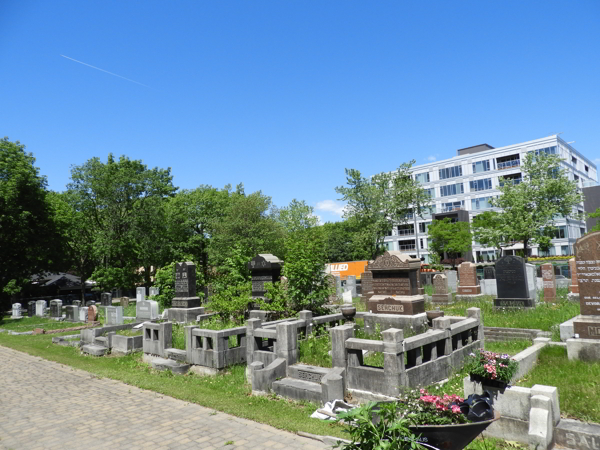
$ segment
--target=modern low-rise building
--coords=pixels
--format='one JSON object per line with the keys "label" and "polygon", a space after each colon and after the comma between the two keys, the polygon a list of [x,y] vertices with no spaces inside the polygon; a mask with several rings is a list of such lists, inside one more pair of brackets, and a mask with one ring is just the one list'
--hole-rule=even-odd
{"label": "modern low-rise building", "polygon": [[[416,166],[412,168],[413,175],[429,193],[432,199],[433,209],[431,213],[415,220],[411,217],[408,223],[396,226],[391,234],[384,239],[387,249],[404,251],[413,256],[423,257],[425,262],[429,262],[429,245],[427,232],[428,226],[433,219],[449,215],[455,220],[472,221],[473,217],[487,210],[493,210],[489,200],[499,195],[499,178],[512,179],[515,184],[522,180],[521,164],[528,152],[557,154],[561,157],[569,178],[577,181],[580,188],[597,185],[597,169],[594,163],[557,135],[547,137],[504,147],[494,148],[487,144],[459,149],[456,156],[449,159]],[[586,232],[586,222],[566,217],[556,219],[557,233],[548,255],[572,255],[575,240]],[[488,260],[497,255],[497,249],[483,247],[476,242],[472,242],[472,260]],[[512,254],[523,249],[523,244],[519,242],[505,249],[505,254]],[[530,250],[530,255],[541,255],[540,249],[534,245]],[[574,213],[583,213],[585,204],[581,203]]]}

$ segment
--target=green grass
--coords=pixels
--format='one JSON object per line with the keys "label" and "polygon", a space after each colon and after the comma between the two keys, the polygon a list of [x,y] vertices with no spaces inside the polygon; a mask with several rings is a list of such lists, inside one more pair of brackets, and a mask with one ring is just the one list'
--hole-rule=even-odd
{"label": "green grass", "polygon": [[485,342],[484,346],[486,350],[502,354],[507,354],[513,356],[534,344],[531,340],[511,340],[513,341],[493,342]]}
{"label": "green grass", "polygon": [[434,294],[434,290],[433,285],[424,285],[424,293],[429,296],[431,296]]}
{"label": "green grass", "polygon": [[124,330],[120,330],[116,331],[117,336],[118,335],[129,336],[134,336],[141,335],[142,333],[142,329],[128,329]]}
{"label": "green grass", "polygon": [[186,401],[196,403],[212,409],[273,426],[277,428],[293,432],[301,431],[321,435],[329,435],[343,437],[342,428],[337,425],[309,417],[319,406],[311,403],[302,403],[270,397],[251,396],[251,388],[245,381],[245,366],[233,366],[225,374],[212,377],[203,377],[192,374],[182,375],[173,375],[170,371],[158,372],[141,362],[141,353],[121,357],[99,358],[81,356],[77,348],[52,345],[50,336],[11,336],[0,333],[0,345],[23,351],[29,354],[87,371],[99,377],[109,378]]}
{"label": "green grass", "polygon": [[23,317],[22,319],[16,320],[5,318],[0,320],[0,328],[17,332],[22,332],[31,331],[36,328],[42,328],[46,330],[52,330],[75,327],[85,325],[82,323],[74,323],[62,321],[56,321],[47,317],[39,317],[36,316],[32,317]]}
{"label": "green grass", "polygon": [[536,384],[554,386],[558,387],[561,415],[582,420],[600,423],[600,362],[569,361],[565,347],[553,346],[546,346],[540,353],[537,366],[516,384],[520,386],[531,387]]}
{"label": "green grass", "polygon": [[[493,310],[493,300],[491,296],[485,296],[481,300],[475,301],[460,301],[440,308],[448,315],[466,317],[466,309],[473,307],[481,308],[485,326],[494,327],[500,327],[534,329],[539,329],[543,331],[553,331],[556,326],[570,319],[579,314],[580,310],[579,304],[562,299],[555,303],[540,303],[535,309],[527,310]],[[427,303],[426,309],[433,309],[433,304]]]}

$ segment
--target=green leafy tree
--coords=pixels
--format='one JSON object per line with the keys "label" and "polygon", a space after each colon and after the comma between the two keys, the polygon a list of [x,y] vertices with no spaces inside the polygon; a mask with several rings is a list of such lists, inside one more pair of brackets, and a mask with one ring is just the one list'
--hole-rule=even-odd
{"label": "green leafy tree", "polygon": [[[144,278],[146,286],[150,284],[151,266],[159,267],[168,261],[167,256],[163,212],[164,204],[168,198],[174,195],[176,189],[173,185],[170,169],[149,169],[140,161],[121,156],[118,162],[110,153],[107,162],[103,163],[99,158],[92,158],[82,165],[73,167],[71,171],[71,181],[67,187],[73,201],[75,209],[90,218],[93,227],[94,249],[101,262],[91,276],[105,289],[116,287],[131,287]],[[145,268],[140,272],[139,267]]]}
{"label": "green leafy tree", "polygon": [[431,240],[431,247],[442,259],[445,253],[452,262],[452,266],[455,267],[456,259],[461,258],[465,252],[470,251],[472,239],[469,223],[460,221],[452,222],[448,217],[441,220],[434,220],[429,227],[428,233]]}
{"label": "green leafy tree", "polygon": [[[594,212],[589,214],[588,217],[591,218],[600,218],[600,208],[599,208]],[[598,221],[591,230],[590,230],[587,232],[600,231],[600,221]]]}
{"label": "green leafy tree", "polygon": [[0,140],[0,247],[2,254],[0,261],[0,311],[5,311],[12,295],[17,294],[33,275],[49,270],[56,270],[62,268],[62,240],[54,219],[54,212],[48,200],[47,182],[45,177],[39,174],[39,169],[34,166],[35,159],[31,153],[25,152],[25,146],[17,142],[10,142],[6,137]]}
{"label": "green leafy tree", "polygon": [[325,242],[325,248],[327,256],[327,262],[335,262],[361,260],[368,260],[372,255],[370,236],[361,229],[360,224],[357,219],[351,218],[338,222],[329,222],[322,225]]}
{"label": "green leafy tree", "polygon": [[543,237],[548,235],[548,229],[553,227],[557,217],[575,216],[573,210],[582,200],[582,195],[578,192],[576,182],[568,179],[565,171],[561,166],[561,161],[560,157],[543,153],[536,155],[532,151],[525,156],[522,166],[522,181],[518,185],[507,180],[498,188],[502,194],[497,198],[492,199],[492,205],[501,208],[501,234],[511,240],[523,242],[523,253],[526,258],[530,244],[539,242]]}
{"label": "green leafy tree", "polygon": [[371,260],[383,252],[383,243],[385,236],[391,233],[394,225],[406,223],[412,212],[421,216],[429,205],[429,199],[420,185],[411,175],[410,170],[415,160],[402,164],[395,172],[378,174],[369,178],[363,177],[357,169],[346,169],[347,186],[338,186],[335,191],[342,196],[341,200],[348,202],[344,215],[345,218],[353,218],[358,222],[371,246]]}
{"label": "green leafy tree", "polygon": [[493,247],[499,250],[499,255],[502,256],[504,247],[511,245],[511,243],[505,238],[503,224],[501,214],[495,211],[487,211],[474,217],[472,225],[473,236],[475,240],[485,247]]}
{"label": "green leafy tree", "polygon": [[287,207],[282,208],[277,211],[277,220],[283,227],[286,231],[291,233],[314,227],[319,224],[319,219],[315,216],[313,207],[306,204],[304,200],[300,201],[293,199]]}

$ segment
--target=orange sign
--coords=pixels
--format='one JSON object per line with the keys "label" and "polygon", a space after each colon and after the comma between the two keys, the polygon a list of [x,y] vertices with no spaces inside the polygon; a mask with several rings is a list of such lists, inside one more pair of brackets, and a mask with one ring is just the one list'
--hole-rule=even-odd
{"label": "orange sign", "polygon": [[341,280],[346,280],[348,276],[355,275],[357,280],[361,279],[361,274],[365,271],[368,261],[364,259],[364,261],[339,262],[329,264],[328,271],[331,274],[335,276],[340,276]]}

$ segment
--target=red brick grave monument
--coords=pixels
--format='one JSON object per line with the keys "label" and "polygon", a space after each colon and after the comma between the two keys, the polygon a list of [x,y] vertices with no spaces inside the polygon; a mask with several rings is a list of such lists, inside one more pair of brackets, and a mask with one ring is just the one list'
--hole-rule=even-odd
{"label": "red brick grave monument", "polygon": [[541,265],[541,271],[543,283],[544,297],[545,302],[556,302],[556,283],[554,266],[550,263],[546,263]]}
{"label": "red brick grave monument", "polygon": [[477,278],[476,268],[475,264],[468,262],[463,262],[458,266],[459,284],[457,291],[457,300],[471,300],[481,298],[483,295],[481,291],[481,287]]}

